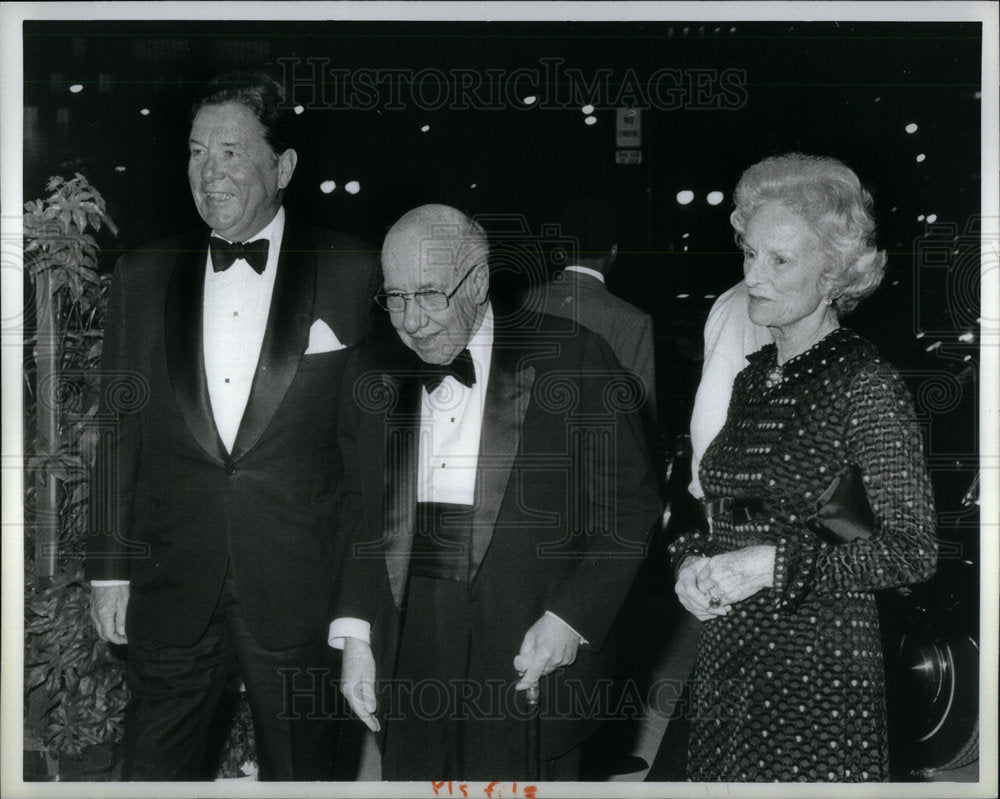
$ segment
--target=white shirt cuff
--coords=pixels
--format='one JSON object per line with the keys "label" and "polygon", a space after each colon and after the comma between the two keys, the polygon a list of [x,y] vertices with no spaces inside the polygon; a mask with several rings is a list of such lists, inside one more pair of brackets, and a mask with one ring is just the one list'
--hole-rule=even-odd
{"label": "white shirt cuff", "polygon": [[567,627],[579,637],[581,645],[585,645],[589,642],[575,630],[572,626],[567,623],[557,615],[550,611],[545,611],[545,615],[551,616],[560,622]]}
{"label": "white shirt cuff", "polygon": [[370,634],[371,628],[369,623],[360,619],[349,617],[342,617],[334,620],[330,625],[328,636],[328,645],[337,649],[344,649],[345,637],[354,637],[370,645]]}
{"label": "white shirt cuff", "polygon": [[126,580],[91,580],[90,583],[91,587],[115,586],[124,585],[129,585],[130,581]]}

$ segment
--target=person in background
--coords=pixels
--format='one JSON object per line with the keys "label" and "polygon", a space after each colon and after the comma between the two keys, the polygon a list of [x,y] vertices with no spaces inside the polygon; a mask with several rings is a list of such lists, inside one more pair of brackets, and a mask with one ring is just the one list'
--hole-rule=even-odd
{"label": "person in background", "polygon": [[645,553],[647,539],[660,507],[634,392],[626,390],[631,380],[601,337],[561,320],[495,308],[489,297],[489,244],[483,228],[452,207],[427,204],[408,212],[388,231],[382,250],[384,289],[378,298],[396,331],[385,344],[362,349],[352,361],[344,400],[354,408],[340,424],[345,465],[341,519],[355,529],[332,637],[344,649],[342,689],[356,714],[374,731],[385,721],[382,777],[393,780],[440,779],[522,780],[527,776],[524,691],[540,687],[540,761],[543,780],[578,780],[581,743],[610,710],[600,687],[615,665],[612,626]]}
{"label": "person in background", "polygon": [[[122,256],[115,271],[104,338],[102,413],[115,422],[113,440],[98,457],[86,572],[92,583],[92,616],[102,639],[129,646],[126,676],[130,697],[125,716],[122,777],[127,780],[193,780],[214,778],[205,761],[211,722],[225,687],[236,672],[244,682],[252,713],[260,780],[317,780],[338,777],[333,751],[343,722],[324,702],[339,665],[327,641],[343,548],[335,522],[334,493],[343,475],[336,434],[340,379],[350,351],[365,339],[378,265],[372,251],[353,237],[308,225],[286,213],[281,201],[298,162],[293,140],[295,116],[285,102],[281,85],[265,74],[240,72],[210,82],[192,106],[187,177],[203,228]],[[123,379],[136,385],[132,398],[118,396]]]}
{"label": "person in background", "polygon": [[583,196],[567,207],[560,218],[560,235],[571,240],[573,245],[568,255],[570,263],[549,282],[531,289],[524,298],[524,306],[534,312],[565,318],[598,334],[607,342],[623,366],[641,381],[643,393],[642,412],[650,434],[655,430],[656,408],[653,322],[651,316],[610,292],[606,286],[606,280],[618,255],[618,226],[615,205],[596,196]]}
{"label": "person in background", "polygon": [[[911,398],[897,371],[880,358],[874,346],[840,324],[840,319],[879,286],[887,256],[875,247],[871,199],[852,170],[835,159],[792,154],[766,159],[747,170],[738,183],[731,220],[742,251],[750,321],[769,328],[776,341],[751,356],[736,379],[726,421],[701,460],[700,477],[711,522],[710,531],[682,535],[671,545],[678,598],[703,625],[693,677],[688,776],[693,781],[877,781],[888,778],[884,673],[875,591],[928,579],[936,567],[935,519],[930,484]],[[852,472],[861,473],[860,485],[850,502],[870,506],[873,520],[867,533],[844,542],[824,537],[812,522],[819,499],[839,475],[846,485]]]}

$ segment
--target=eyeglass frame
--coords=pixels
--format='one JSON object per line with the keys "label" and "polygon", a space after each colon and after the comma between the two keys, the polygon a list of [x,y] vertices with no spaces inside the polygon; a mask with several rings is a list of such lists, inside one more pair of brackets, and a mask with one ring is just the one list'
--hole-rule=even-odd
{"label": "eyeglass frame", "polygon": [[[386,311],[390,313],[400,313],[405,311],[407,301],[412,300],[424,311],[439,312],[447,309],[452,299],[472,272],[484,264],[480,263],[470,268],[449,293],[434,289],[405,293],[380,291],[374,297],[377,304]],[[423,305],[418,298],[427,295],[440,295],[444,297],[445,303],[442,308],[428,308]],[[403,306],[397,310],[393,310],[388,307],[388,301],[390,297],[403,299]]]}

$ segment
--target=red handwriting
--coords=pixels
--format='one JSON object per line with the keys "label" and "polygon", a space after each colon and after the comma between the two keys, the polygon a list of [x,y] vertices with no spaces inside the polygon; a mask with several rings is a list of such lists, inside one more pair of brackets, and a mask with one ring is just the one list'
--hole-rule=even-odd
{"label": "red handwriting", "polygon": [[[447,784],[449,796],[453,796],[453,781],[439,781],[441,782],[432,781],[432,787],[435,796],[439,796],[439,791]],[[468,785],[463,783],[457,786],[462,797],[468,797]]]}
{"label": "red handwriting", "polygon": [[[516,782],[508,785],[494,780],[481,789],[484,795],[489,799],[503,799],[507,797],[524,797],[524,799],[536,799],[537,793],[537,785],[524,785],[519,787]],[[468,797],[469,783],[457,783],[450,781],[432,781],[431,786],[435,797],[446,795],[450,797],[455,796]],[[474,791],[478,786],[473,786]]]}

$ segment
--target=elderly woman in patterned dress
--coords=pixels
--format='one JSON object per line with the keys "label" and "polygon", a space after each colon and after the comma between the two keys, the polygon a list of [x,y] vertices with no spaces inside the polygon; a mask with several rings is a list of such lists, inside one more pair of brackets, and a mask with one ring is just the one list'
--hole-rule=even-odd
{"label": "elderly woman in patterned dress", "polygon": [[[724,510],[712,520],[710,533],[681,535],[672,547],[677,594],[687,610],[704,622],[698,659],[693,673],[688,778],[699,781],[876,781],[888,778],[884,677],[875,591],[929,579],[937,562],[932,494],[910,395],[896,370],[880,358],[873,344],[840,325],[839,318],[876,289],[882,278],[887,255],[874,247],[870,197],[852,171],[836,159],[793,154],[766,159],[745,171],[737,187],[731,221],[743,253],[751,320],[770,329],[776,341],[752,355],[736,380],[725,426],[704,455],[700,475],[710,507]],[[822,539],[806,521],[834,477],[850,467],[858,468],[874,520],[870,536],[839,544]]]}

